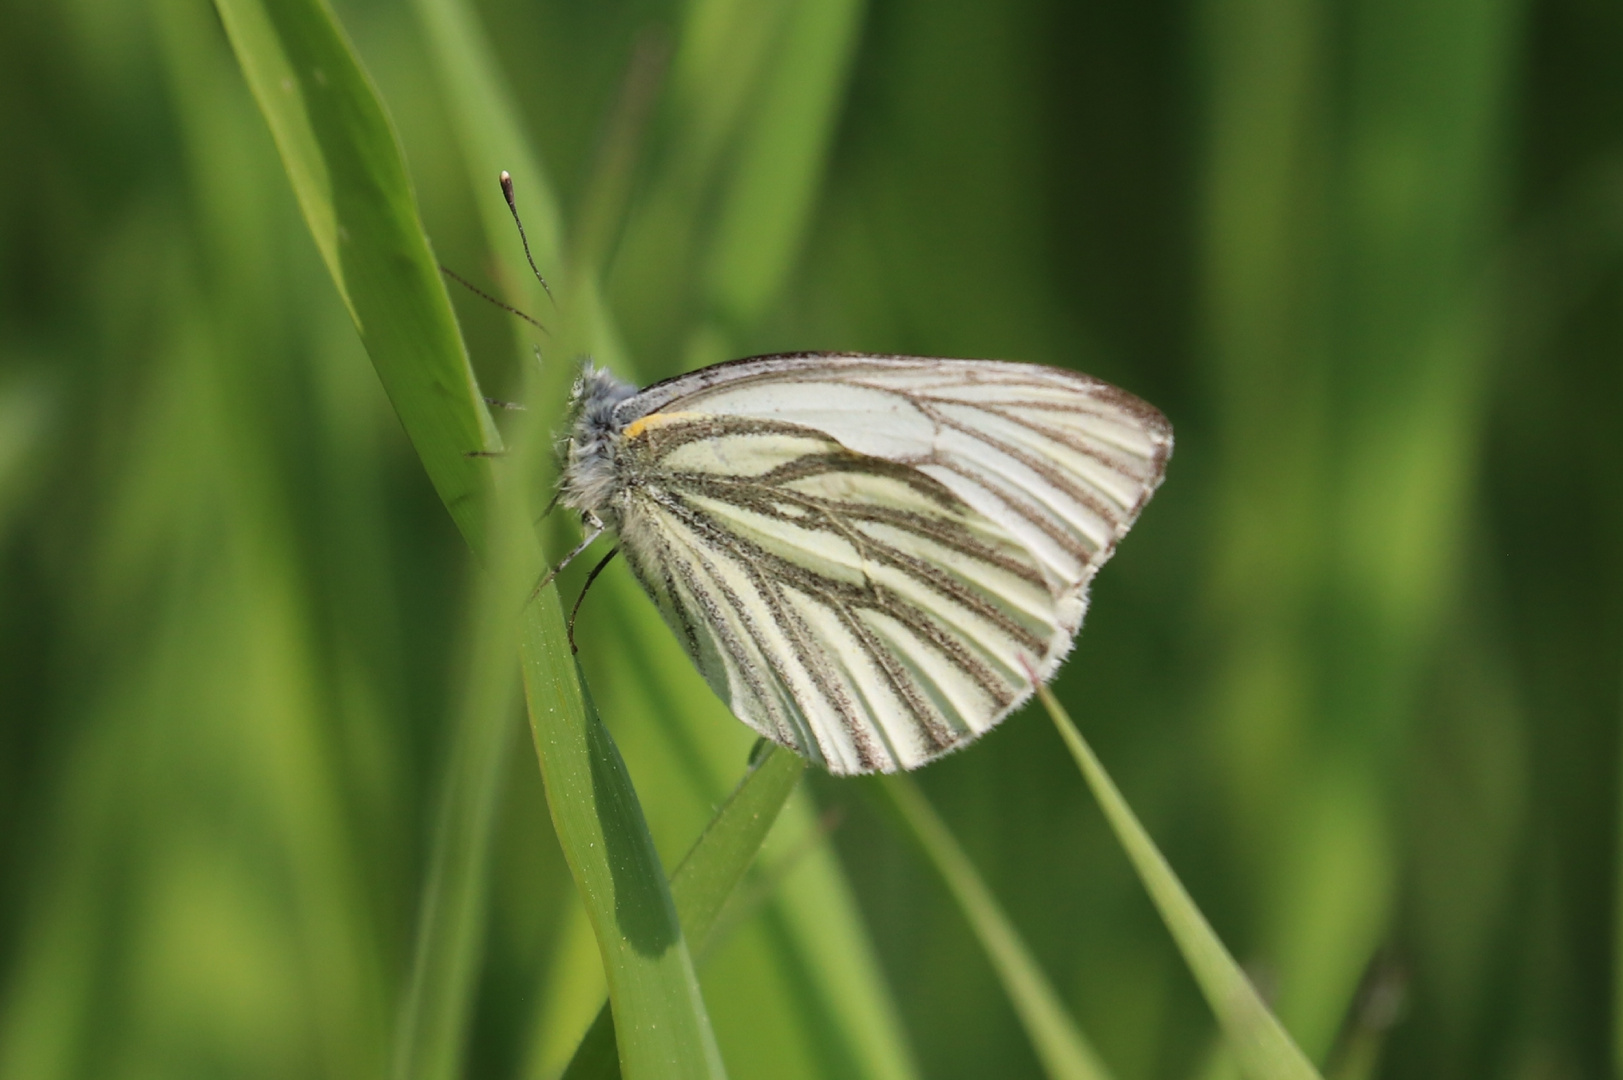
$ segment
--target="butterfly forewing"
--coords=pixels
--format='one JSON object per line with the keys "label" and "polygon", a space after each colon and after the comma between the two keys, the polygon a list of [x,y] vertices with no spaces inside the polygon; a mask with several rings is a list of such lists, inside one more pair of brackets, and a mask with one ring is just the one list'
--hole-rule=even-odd
{"label": "butterfly forewing", "polygon": [[1045,677],[1063,657],[1083,617],[1088,582],[1159,483],[1171,445],[1171,430],[1157,411],[1113,387],[1074,373],[1022,364],[840,354],[799,354],[734,361],[649,387],[616,407],[624,438],[620,459],[626,490],[620,532],[629,563],[718,695],[759,732],[842,773],[911,768],[974,739],[1030,694],[1030,671]]}
{"label": "butterfly forewing", "polygon": [[620,406],[628,417],[673,410],[776,419],[820,430],[852,450],[920,468],[1013,534],[1044,563],[1058,586],[1082,586],[1112,551],[1162,477],[1171,445],[1171,428],[1155,408],[1107,384],[1078,373],[1033,365],[986,361],[834,354],[795,354],[734,361],[651,386]]}

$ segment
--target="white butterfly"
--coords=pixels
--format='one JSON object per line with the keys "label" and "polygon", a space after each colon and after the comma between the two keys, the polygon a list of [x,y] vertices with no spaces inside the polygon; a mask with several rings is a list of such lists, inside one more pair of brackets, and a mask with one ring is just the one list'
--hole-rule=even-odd
{"label": "white butterfly", "polygon": [[578,383],[559,502],[582,512],[592,529],[613,528],[631,568],[714,691],[755,731],[841,774],[912,769],[971,742],[1027,699],[1067,654],[1086,610],[1088,585],[1159,484],[1172,448],[1171,427],[1157,409],[1108,384],[1071,371],[1007,362],[848,354],[786,354],[730,361],[639,390],[588,364]]}

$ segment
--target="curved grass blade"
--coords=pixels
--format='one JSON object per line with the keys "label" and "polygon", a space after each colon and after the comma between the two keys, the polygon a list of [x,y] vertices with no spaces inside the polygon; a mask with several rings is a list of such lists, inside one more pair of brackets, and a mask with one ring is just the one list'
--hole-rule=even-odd
{"label": "curved grass blade", "polygon": [[[772,745],[765,751],[717,813],[671,877],[671,892],[680,921],[696,956],[705,954],[723,907],[755,857],[787,799],[805,771],[805,761],[787,750]],[[606,1005],[591,1024],[560,1080],[605,1080],[620,1076],[615,1050],[615,1033],[611,1014]]]}
{"label": "curved grass blade", "polygon": [[1057,993],[970,860],[917,785],[908,775],[900,774],[884,777],[877,785],[945,881],[993,965],[1047,1075],[1054,1080],[1108,1080],[1112,1075],[1072,1018]]}
{"label": "curved grass blade", "polygon": [[767,747],[672,875],[671,891],[684,927],[688,929],[696,950],[703,951],[725,903],[751,863],[806,768],[806,760],[778,746]]}
{"label": "curved grass blade", "polygon": [[554,660],[569,648],[555,589],[549,589],[544,601],[526,605],[521,627],[524,680],[531,725],[554,823],[599,943],[616,1021],[621,1072],[630,1080],[725,1076],[720,1055],[703,1008],[697,978],[663,871],[619,752],[590,702],[577,672],[562,679]]}
{"label": "curved grass blade", "polygon": [[[400,418],[448,508],[473,549],[488,559],[493,542],[490,462],[468,452],[499,445],[473,379],[437,268],[420,225],[402,156],[380,101],[326,6],[316,0],[267,5],[251,0],[220,0],[218,6],[245,75],[268,121],[310,226]],[[554,823],[600,942],[622,1034],[619,1051],[628,1078],[722,1076],[723,1070],[659,860],[618,752],[594,712],[588,709],[568,648],[555,591],[550,590],[520,616],[525,685]],[[481,896],[484,885],[477,857],[463,862],[459,881],[439,883],[425,904],[425,956],[440,941],[471,970],[477,945],[443,921],[443,895]],[[517,499],[506,499],[509,538],[493,576],[504,582],[514,566],[538,561]],[[456,817],[468,823],[466,835],[440,838],[450,848],[485,845],[492,813],[472,804]],[[487,787],[461,796],[476,801],[495,798]],[[448,1008],[465,1008],[466,994],[452,992]],[[511,490],[522,492],[522,476],[510,475]],[[502,724],[505,709],[480,722]],[[443,1068],[444,1055],[426,1064]]]}
{"label": "curved grass blade", "polygon": [[1216,1017],[1243,1075],[1250,1080],[1320,1080],[1319,1074],[1264,1003],[1173,872],[1059,702],[1046,686],[1039,685],[1038,693],[1172,935]]}
{"label": "curved grass blade", "polygon": [[269,126],[311,232],[389,396],[440,497],[474,551],[482,554],[487,542],[483,508],[490,485],[490,460],[469,453],[499,449],[499,439],[481,400],[434,257],[424,236],[402,154],[380,99],[326,6],[317,0],[270,4],[254,0],[219,0],[216,5],[249,86]]}
{"label": "curved grass blade", "polygon": [[[914,1074],[901,1029],[838,862],[824,843],[797,868],[795,890],[774,900],[774,933],[758,966],[762,977],[727,986],[728,997],[713,1008],[783,1013],[805,1032],[805,1045],[835,1042],[848,1048],[862,1075],[879,1080],[904,1080]],[[739,753],[720,704],[692,705],[694,691],[713,703],[664,624],[639,594],[626,605],[616,599],[618,586],[635,587],[608,574],[593,593],[599,604],[610,603],[618,620],[612,647],[594,649],[587,629],[583,658],[598,666],[598,685],[617,698],[615,714],[641,717],[651,709],[674,721],[696,741],[709,767],[686,771],[672,769],[644,781],[645,794],[665,822],[686,818],[694,829],[707,820]],[[537,191],[542,214],[552,203],[539,157],[525,142],[517,110],[501,82],[488,74],[499,69],[473,11],[461,0],[417,0],[435,69],[453,106],[475,193],[491,168],[510,168],[524,190]],[[552,264],[536,244],[538,258],[554,283],[559,309],[548,356],[561,357],[587,352],[629,377],[638,373],[623,349],[612,317],[598,295],[591,252],[560,253]],[[504,281],[528,275],[504,206],[493,197],[483,204],[488,243],[505,268]],[[812,815],[794,801],[783,811],[785,827],[809,830]],[[788,1061],[780,1056],[778,1065],[796,1075],[834,1075],[814,1061]],[[650,646],[658,661],[629,660],[626,634]],[[614,217],[613,199],[593,197],[596,218]],[[548,363],[542,380],[572,375],[572,365]],[[599,176],[587,187],[598,192],[616,187]],[[630,737],[649,736],[653,723],[631,729]],[[605,154],[607,161],[624,163],[631,153]],[[681,670],[675,683],[663,677],[673,667]],[[785,997],[785,986],[800,987],[800,996]],[[548,311],[547,302],[536,295],[529,301]],[[812,1016],[827,1017],[823,1027],[812,1023]]]}
{"label": "curved grass blade", "polygon": [[660,122],[668,140],[630,206],[610,288],[634,341],[646,341],[652,352],[664,352],[677,341],[687,367],[722,361],[734,354],[733,337],[755,325],[781,296],[822,190],[821,182],[847,86],[866,5],[862,0],[793,0],[783,3],[718,0],[689,5],[671,61],[669,98]]}
{"label": "curved grass blade", "polygon": [[[248,0],[222,0],[217,6],[241,67],[271,130],[309,227],[392,402],[440,495],[469,544],[482,557],[489,557],[490,461],[467,452],[499,446],[478,392],[432,255],[422,233],[405,168],[383,107],[328,11],[318,3],[267,6]],[[500,758],[511,724],[511,671],[493,670],[513,638],[511,617],[503,619],[486,595],[476,606],[476,658],[456,728],[424,893],[414,968],[396,1038],[395,1074],[402,1077],[451,1075],[455,1068],[480,949],[490,827],[495,815]]]}

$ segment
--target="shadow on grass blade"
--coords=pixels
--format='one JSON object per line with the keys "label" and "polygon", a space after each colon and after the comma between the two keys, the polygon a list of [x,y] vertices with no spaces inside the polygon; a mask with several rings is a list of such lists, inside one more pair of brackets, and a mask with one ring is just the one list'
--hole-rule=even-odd
{"label": "shadow on grass blade", "polygon": [[[243,72],[270,126],[310,227],[388,393],[439,494],[473,550],[498,565],[493,574],[503,582],[525,558],[538,559],[519,497],[503,499],[500,525],[494,521],[490,459],[469,454],[500,445],[472,375],[440,275],[422,229],[399,145],[377,94],[328,8],[318,0],[267,5],[253,0],[221,0],[217,5]],[[555,828],[597,935],[620,1028],[621,1063],[631,1079],[725,1075],[664,875],[628,775],[608,733],[588,705],[567,645],[555,590],[549,590],[519,616],[525,690]],[[455,928],[433,920],[443,908],[438,894],[483,896],[478,859],[463,861],[468,880],[436,881],[423,907],[428,920],[421,955],[434,951],[442,935],[451,935],[450,951],[477,949],[477,943],[456,945]],[[494,793],[465,790],[467,834],[443,839],[447,845],[484,845],[491,817],[476,806]],[[514,456],[507,490],[523,492],[525,458]],[[443,1009],[466,1010],[466,993],[452,993]],[[451,760],[477,759],[479,755],[458,745]],[[438,1019],[460,1027],[447,1012]]]}
{"label": "shadow on grass blade", "polygon": [[[803,758],[776,746],[767,748],[717,813],[672,876],[671,891],[677,913],[695,954],[702,956],[725,903],[752,862],[805,769]],[[620,1076],[612,1017],[606,1005],[588,1030],[562,1076],[562,1080],[595,1080]]]}

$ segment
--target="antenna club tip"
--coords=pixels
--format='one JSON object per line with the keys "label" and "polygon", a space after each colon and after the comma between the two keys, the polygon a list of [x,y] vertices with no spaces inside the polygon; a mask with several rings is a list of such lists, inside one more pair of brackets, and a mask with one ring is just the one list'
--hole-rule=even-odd
{"label": "antenna club tip", "polygon": [[500,183],[505,187],[511,185],[512,181],[509,171],[502,170],[499,175]]}

